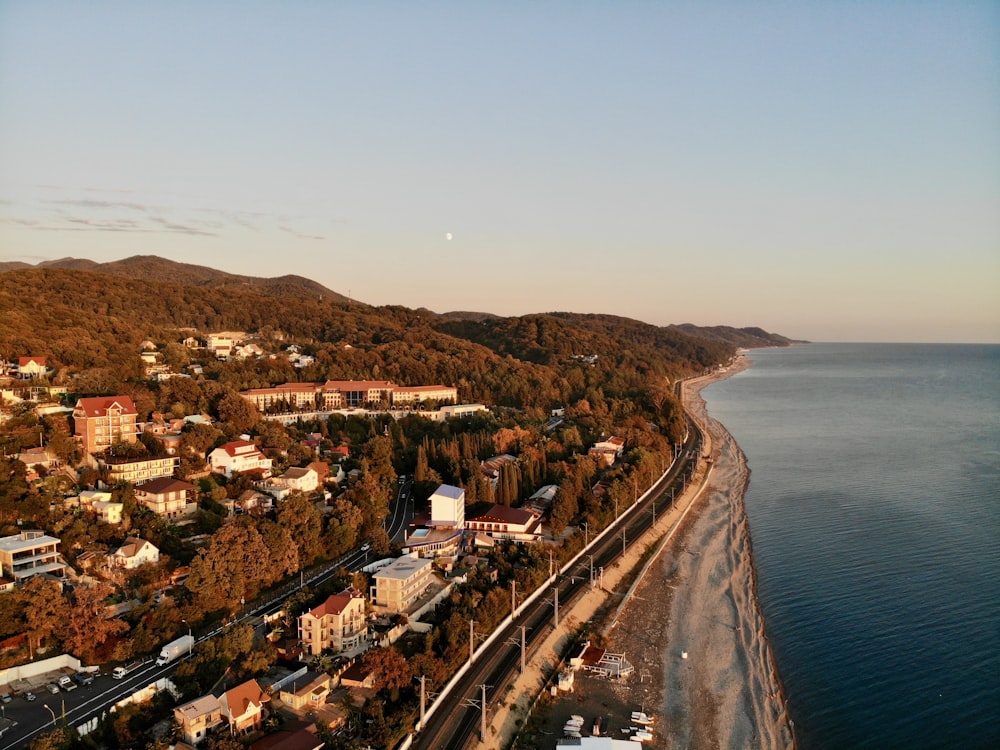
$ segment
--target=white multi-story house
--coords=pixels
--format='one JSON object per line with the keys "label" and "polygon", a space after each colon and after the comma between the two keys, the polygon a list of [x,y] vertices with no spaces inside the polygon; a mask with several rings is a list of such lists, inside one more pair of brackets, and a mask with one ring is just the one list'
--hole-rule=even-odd
{"label": "white multi-story house", "polygon": [[209,462],[213,471],[222,473],[229,477],[235,472],[243,473],[254,472],[260,473],[262,479],[270,476],[272,462],[251,442],[243,440],[228,442],[209,453]]}
{"label": "white multi-story house", "polygon": [[289,491],[311,492],[319,487],[319,478],[317,472],[313,469],[308,467],[302,468],[294,467],[288,469],[282,474],[271,479],[271,482],[277,486]]}
{"label": "white multi-story house", "polygon": [[98,500],[91,503],[91,508],[101,523],[116,525],[122,522],[124,507],[124,503],[116,502],[108,500]]}
{"label": "white multi-story house", "polygon": [[170,477],[161,477],[143,483],[136,486],[134,491],[137,500],[158,515],[168,518],[180,518],[195,509],[194,501],[197,489],[193,484]]}
{"label": "white multi-story house", "polygon": [[494,539],[501,539],[525,542],[539,539],[541,530],[540,523],[540,515],[530,510],[522,508],[514,508],[496,504],[484,513],[466,520],[466,529],[472,532],[483,533]]}
{"label": "white multi-story house", "polygon": [[133,537],[128,537],[122,546],[108,557],[110,567],[127,570],[133,570],[147,563],[155,563],[159,561],[159,550],[152,543],[145,540]]}
{"label": "white multi-story house", "polygon": [[392,613],[406,612],[434,580],[432,559],[408,557],[398,558],[373,574],[373,585],[370,591],[373,606],[381,610]]}
{"label": "white multi-story house", "polygon": [[351,586],[340,593],[328,597],[326,601],[299,617],[299,637],[307,654],[316,656],[328,648],[336,652],[346,652],[358,650],[366,644],[367,636],[367,624],[365,616],[366,601],[363,594]]}
{"label": "white multi-story house", "polygon": [[432,527],[463,528],[465,519],[465,493],[462,488],[441,484],[435,492],[430,496],[431,517],[428,525]]}
{"label": "white multi-story house", "polygon": [[213,729],[224,722],[220,700],[210,694],[197,698],[174,709],[174,717],[180,729],[184,741],[189,744],[196,745],[202,741]]}
{"label": "white multi-story house", "polygon": [[43,531],[34,530],[21,532],[11,536],[0,538],[0,571],[4,577],[19,583],[34,575],[45,573],[60,577],[64,574],[65,565],[57,549],[60,539],[46,535]]}
{"label": "white multi-story house", "polygon": [[99,463],[108,472],[108,481],[111,485],[121,482],[126,482],[136,485],[152,479],[164,477],[172,477],[179,464],[179,456],[163,456],[137,459],[112,458],[102,457]]}
{"label": "white multi-story house", "polygon": [[47,372],[46,361],[46,357],[20,357],[18,361],[18,374],[20,378],[25,379],[44,376]]}

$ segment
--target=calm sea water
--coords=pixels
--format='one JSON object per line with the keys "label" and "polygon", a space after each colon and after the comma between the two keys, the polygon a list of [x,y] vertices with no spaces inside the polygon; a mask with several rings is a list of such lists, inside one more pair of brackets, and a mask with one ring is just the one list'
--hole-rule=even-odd
{"label": "calm sea water", "polygon": [[817,344],[751,352],[752,368],[702,391],[711,413],[727,426],[748,457],[752,477],[746,501],[758,573],[761,604],[802,750],[854,748],[1000,748],[1000,346],[940,345]]}

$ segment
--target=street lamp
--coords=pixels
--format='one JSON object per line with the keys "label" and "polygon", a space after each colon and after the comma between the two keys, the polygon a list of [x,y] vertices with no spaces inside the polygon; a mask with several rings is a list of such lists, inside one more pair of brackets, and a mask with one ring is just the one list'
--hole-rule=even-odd
{"label": "street lamp", "polygon": [[52,708],[47,705],[48,704],[43,704],[44,708],[48,710],[52,717],[52,724],[55,725],[56,721],[56,717]]}
{"label": "street lamp", "polygon": [[191,637],[192,633],[190,624],[187,623],[186,619],[182,619],[182,623],[187,626],[189,639],[188,643],[189,647],[189,657],[191,656],[193,647],[193,640]]}

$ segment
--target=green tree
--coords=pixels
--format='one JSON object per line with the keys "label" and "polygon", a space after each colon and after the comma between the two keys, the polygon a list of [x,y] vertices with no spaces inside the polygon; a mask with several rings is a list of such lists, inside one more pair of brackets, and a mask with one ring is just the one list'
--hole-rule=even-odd
{"label": "green tree", "polygon": [[405,657],[393,647],[371,649],[364,654],[363,661],[365,667],[371,671],[374,684],[376,689],[388,691],[391,701],[398,700],[400,689],[409,685],[413,676],[410,666]]}
{"label": "green tree", "polygon": [[46,639],[60,632],[64,623],[68,618],[68,609],[59,583],[45,579],[40,576],[33,576],[26,581],[21,590],[26,599],[25,619],[29,630],[29,641],[34,640],[33,648],[37,649]]}
{"label": "green tree", "polygon": [[303,567],[311,566],[322,552],[322,517],[312,502],[302,492],[293,492],[282,501],[276,512],[278,524],[286,530],[296,545],[298,552],[299,564]]}
{"label": "green tree", "polygon": [[128,623],[113,616],[106,608],[106,600],[114,590],[108,585],[101,582],[90,586],[78,585],[74,592],[72,605],[69,609],[62,640],[65,648],[87,661],[93,661],[100,647],[110,638],[128,630]]}
{"label": "green tree", "polygon": [[257,529],[240,519],[232,519],[224,524],[214,535],[209,550],[201,550],[191,563],[191,571],[185,585],[207,611],[223,607],[233,611],[241,600],[255,596],[258,591],[270,558],[269,550]]}
{"label": "green tree", "polygon": [[256,425],[260,419],[260,414],[254,405],[237,393],[230,392],[222,396],[218,403],[217,409],[219,418],[230,425],[239,433],[245,433],[251,431]]}

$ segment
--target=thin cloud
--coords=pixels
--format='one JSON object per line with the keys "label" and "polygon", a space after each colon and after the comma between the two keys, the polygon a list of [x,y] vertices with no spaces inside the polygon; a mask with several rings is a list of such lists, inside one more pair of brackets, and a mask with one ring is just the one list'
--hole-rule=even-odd
{"label": "thin cloud", "polygon": [[78,199],[76,200],[51,200],[45,202],[57,205],[63,205],[84,208],[115,209],[123,208],[146,213],[153,211],[163,210],[161,207],[151,206],[133,202],[115,201],[108,201],[88,199]]}
{"label": "thin cloud", "polygon": [[326,237],[313,235],[304,234],[286,226],[279,226],[280,230],[299,238],[305,239],[318,240],[324,240]]}

